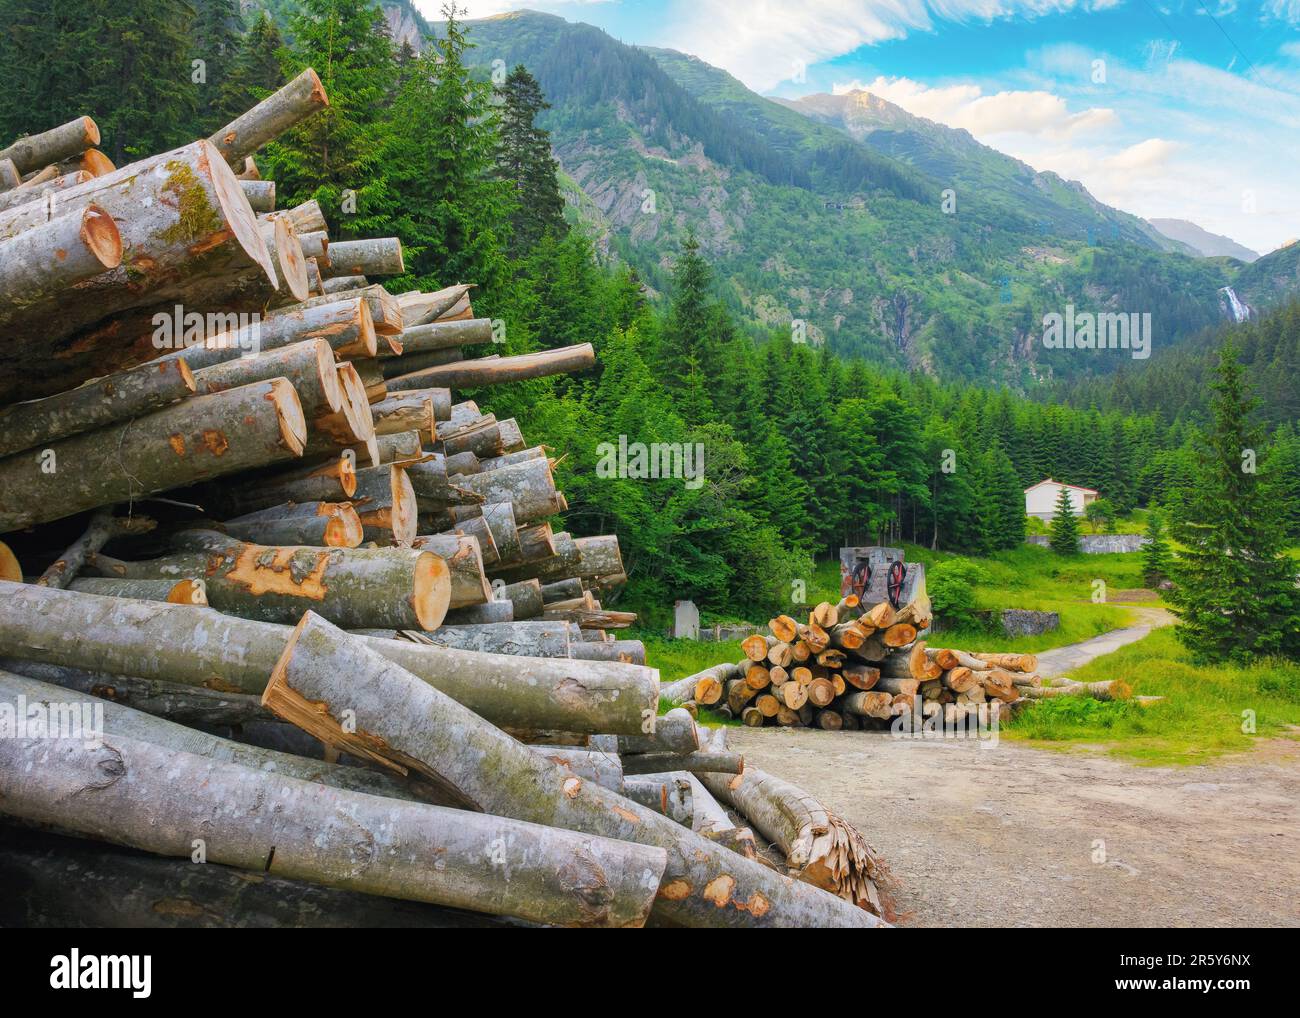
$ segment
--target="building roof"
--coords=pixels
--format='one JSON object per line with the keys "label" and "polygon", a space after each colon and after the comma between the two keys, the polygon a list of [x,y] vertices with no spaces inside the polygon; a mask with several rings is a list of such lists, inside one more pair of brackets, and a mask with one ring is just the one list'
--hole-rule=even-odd
{"label": "building roof", "polygon": [[1068,484],[1048,478],[1023,490],[1026,495],[1031,491],[1044,485],[1051,484],[1055,484],[1067,488],[1097,495],[1099,492],[1094,489]]}

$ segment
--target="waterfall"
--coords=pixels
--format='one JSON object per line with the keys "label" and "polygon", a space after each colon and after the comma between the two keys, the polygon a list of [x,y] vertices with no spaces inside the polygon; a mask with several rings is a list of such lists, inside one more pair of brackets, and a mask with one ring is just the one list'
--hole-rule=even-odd
{"label": "waterfall", "polygon": [[1221,304],[1234,321],[1239,323],[1248,320],[1251,314],[1249,306],[1240,301],[1232,287],[1228,286],[1219,289],[1220,299]]}

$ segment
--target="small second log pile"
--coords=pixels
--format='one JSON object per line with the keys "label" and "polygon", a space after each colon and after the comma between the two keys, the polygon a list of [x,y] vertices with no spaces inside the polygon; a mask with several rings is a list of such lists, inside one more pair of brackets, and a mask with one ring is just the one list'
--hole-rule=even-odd
{"label": "small second log pile", "polygon": [[[0,360],[0,725],[0,864],[5,873],[29,873],[19,924],[96,921],[88,897],[120,893],[134,916],[162,926],[328,921],[313,904],[336,902],[359,921],[457,925],[462,916],[554,926],[882,926],[881,866],[856,832],[786,787],[747,781],[744,760],[682,709],[659,716],[659,683],[640,642],[615,638],[636,616],[604,604],[627,581],[617,537],[570,535],[550,451],[458,391],[591,367],[589,344],[504,357],[466,355],[497,335],[489,319],[475,317],[468,284],[394,294],[370,279],[406,271],[395,238],[333,241],[314,201],[280,211],[253,158],[256,148],[328,103],[311,70],[210,138],[116,169],[89,155],[98,135],[84,118],[0,152],[0,278],[1,321],[27,338]],[[236,869],[276,882],[280,899],[255,895],[247,916],[226,874]],[[68,837],[114,846],[100,854],[59,845]],[[205,877],[182,872],[201,843]],[[85,879],[50,879],[66,858]],[[758,847],[754,829],[778,849],[776,862]],[[806,816],[774,819],[798,799]],[[159,315],[174,334],[159,343]]]}
{"label": "small second log pile", "polygon": [[1009,716],[1038,696],[1056,694],[1058,689],[1045,687],[1034,655],[991,652],[971,653],[956,649],[931,647],[921,637],[932,624],[929,598],[921,598],[896,609],[887,601],[864,607],[853,594],[836,603],[822,602],[810,611],[806,624],[784,614],[769,621],[770,635],[754,634],[741,643],[745,656],[735,664],[724,663],[663,687],[664,699],[691,709],[704,706],[751,726],[816,727],[828,731],[889,729],[903,715],[931,716],[953,726],[970,718],[982,724]]}

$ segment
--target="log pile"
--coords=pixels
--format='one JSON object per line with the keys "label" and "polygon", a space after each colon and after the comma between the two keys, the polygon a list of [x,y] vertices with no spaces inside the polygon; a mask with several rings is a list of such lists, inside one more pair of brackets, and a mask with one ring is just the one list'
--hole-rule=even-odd
{"label": "log pile", "polygon": [[865,606],[852,594],[835,604],[823,601],[810,611],[806,624],[784,614],[769,621],[770,635],[755,634],[742,642],[743,658],[735,664],[724,663],[662,687],[663,699],[693,711],[702,706],[749,726],[813,727],[830,731],[896,728],[900,717],[915,723],[931,717],[947,725],[990,724],[995,718],[1007,718],[1038,697],[1083,692],[1080,684],[1049,688],[1037,671],[1037,662],[1033,654],[977,653],[929,646],[923,637],[932,623],[929,598],[918,598],[896,610],[887,600]]}
{"label": "log pile", "polygon": [[[617,537],[570,535],[549,451],[460,391],[591,367],[589,344],[512,356],[472,356],[498,332],[473,310],[469,284],[395,294],[372,280],[405,273],[400,242],[390,238],[334,240],[316,203],[278,210],[273,182],[259,179],[255,150],[329,102],[311,70],[210,138],[115,169],[95,153],[98,131],[86,117],[0,151],[0,317],[23,342],[0,352],[0,696],[0,870],[28,874],[4,921],[97,923],[94,895],[117,895],[150,924],[322,923],[335,906],[358,922],[453,925],[507,922],[562,926],[884,926],[878,863],[856,833],[807,804],[808,822],[774,829],[769,798],[728,784],[746,776],[744,761],[684,709],[659,714],[659,682],[639,641],[615,638],[636,616],[603,603],[627,581]],[[280,890],[243,905],[232,874],[250,870]]]}

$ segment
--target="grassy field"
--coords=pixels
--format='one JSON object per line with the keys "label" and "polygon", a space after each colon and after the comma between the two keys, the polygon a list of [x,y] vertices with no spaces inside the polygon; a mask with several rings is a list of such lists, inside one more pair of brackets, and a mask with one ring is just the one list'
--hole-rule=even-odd
{"label": "grassy field", "polygon": [[[1072,676],[1083,681],[1123,679],[1133,687],[1134,694],[1164,696],[1164,701],[1144,708],[1133,701],[1107,702],[1071,697],[1043,701],[1026,710],[1002,730],[1002,736],[1045,747],[1076,748],[1085,744],[1136,762],[1155,765],[1202,763],[1225,753],[1248,750],[1256,737],[1300,735],[1300,665],[1271,658],[1246,668],[1227,665],[1206,666],[1194,664],[1169,627],[1155,630],[1146,638],[1075,671]],[[1254,733],[1244,730],[1253,719]]]}

